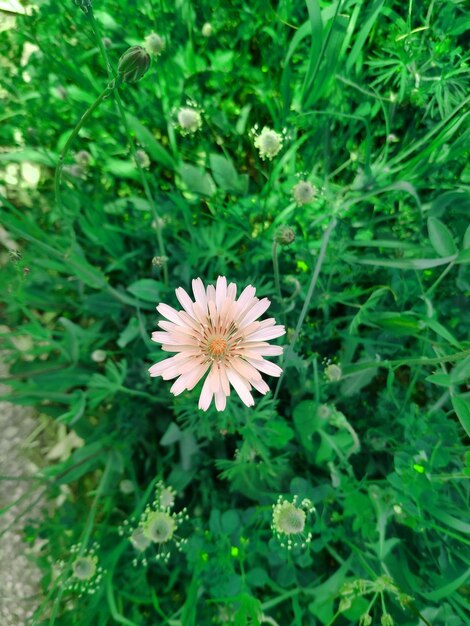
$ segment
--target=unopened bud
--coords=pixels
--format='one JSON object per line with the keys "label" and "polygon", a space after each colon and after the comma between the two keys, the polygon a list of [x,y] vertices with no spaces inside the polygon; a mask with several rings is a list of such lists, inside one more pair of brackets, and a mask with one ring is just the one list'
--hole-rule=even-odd
{"label": "unopened bud", "polygon": [[371,614],[366,613],[361,616],[359,620],[359,626],[370,626],[372,623],[372,617],[369,615]]}
{"label": "unopened bud", "polygon": [[387,613],[384,613],[381,618],[381,626],[394,626],[394,621],[391,615]]}
{"label": "unopened bud", "polygon": [[142,46],[131,46],[121,57],[118,64],[118,72],[119,78],[122,82],[131,84],[136,82],[142,78],[148,70],[150,65],[150,56]]}
{"label": "unopened bud", "polygon": [[274,238],[275,242],[281,245],[287,246],[295,241],[295,233],[290,227],[286,226],[281,226],[277,231]]}

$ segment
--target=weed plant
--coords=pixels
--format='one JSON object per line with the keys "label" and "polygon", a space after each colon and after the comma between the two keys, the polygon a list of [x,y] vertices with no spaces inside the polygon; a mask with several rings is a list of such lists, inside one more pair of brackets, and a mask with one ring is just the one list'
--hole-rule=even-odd
{"label": "weed plant", "polygon": [[[468,6],[458,0],[338,0],[334,1],[112,0],[36,1],[25,6],[0,2],[0,179],[3,342],[10,368],[10,402],[37,408],[36,444],[31,453],[40,470],[30,489],[44,514],[28,521],[24,539],[43,575],[32,626],[210,626],[214,624],[293,626],[462,626],[470,623],[470,517],[469,513],[470,355],[469,102]],[[254,406],[246,406],[232,387],[225,410],[197,408],[203,382],[175,396],[170,391],[172,382],[148,375],[149,368],[168,356],[151,338],[163,316],[155,309],[159,302],[181,310],[174,289],[190,289],[194,278],[215,285],[219,275],[272,301],[268,315],[287,331],[270,343],[284,348],[281,377],[263,376],[271,390],[263,396],[254,389]],[[211,346],[219,355],[226,347],[220,342]]]}

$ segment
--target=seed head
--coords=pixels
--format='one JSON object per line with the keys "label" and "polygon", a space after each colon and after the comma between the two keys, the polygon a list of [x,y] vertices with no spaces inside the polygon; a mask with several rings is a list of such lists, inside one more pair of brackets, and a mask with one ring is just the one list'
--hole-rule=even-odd
{"label": "seed head", "polygon": [[148,53],[157,56],[161,54],[165,46],[165,43],[161,36],[153,32],[144,38],[144,47]]}
{"label": "seed head", "polygon": [[[75,557],[71,565],[70,576],[65,580],[64,587],[66,590],[78,593],[80,598],[83,593],[94,594],[101,582],[104,572],[103,568],[99,566],[96,551],[99,546],[95,543],[91,548],[85,550],[79,545],[72,546],[70,550],[71,554]],[[64,571],[65,563],[60,562],[58,567]]]}
{"label": "seed head", "polygon": [[117,69],[119,78],[122,82],[131,84],[136,82],[142,78],[148,70],[150,66],[150,57],[146,50],[141,46],[136,45],[128,49],[120,58]]}
{"label": "seed head", "polygon": [[149,167],[151,163],[150,159],[148,155],[144,150],[140,149],[139,148],[136,152],[137,161],[143,169],[145,169]]}
{"label": "seed head", "polygon": [[201,128],[202,124],[202,118],[200,113],[196,109],[189,107],[183,107],[178,110],[177,114],[177,118],[180,129],[182,135],[192,134],[196,132]]}
{"label": "seed head", "polygon": [[74,157],[75,163],[84,168],[88,167],[90,163],[91,159],[91,156],[89,152],[85,150],[82,150],[75,153]]}
{"label": "seed head", "polygon": [[283,143],[283,139],[282,135],[271,129],[265,126],[259,135],[255,134],[254,145],[259,150],[260,158],[264,160],[267,158],[271,160],[279,153],[282,148]]}
{"label": "seed head", "polygon": [[175,520],[170,513],[159,511],[153,511],[148,514],[143,529],[143,534],[151,541],[158,544],[167,542],[172,539],[176,526]]}
{"label": "seed head", "polygon": [[337,382],[341,379],[342,375],[342,371],[340,366],[336,364],[329,364],[325,369],[325,374],[328,381],[333,382]]}
{"label": "seed head", "polygon": [[279,244],[285,246],[289,245],[295,241],[295,234],[293,230],[288,226],[280,226],[276,232],[274,240]]}
{"label": "seed head", "polygon": [[92,579],[95,574],[97,567],[97,556],[82,556],[84,557],[79,557],[74,561],[72,566],[73,574],[76,578],[83,581]]}
{"label": "seed head", "polygon": [[298,205],[303,205],[311,203],[315,197],[317,192],[316,188],[308,181],[300,181],[294,186],[293,191],[293,195]]}
{"label": "seed head", "polygon": [[298,503],[298,497],[294,496],[293,501],[289,502],[283,496],[279,496],[277,503],[273,505],[272,522],[271,527],[281,546],[285,547],[289,550],[297,545],[303,548],[311,541],[312,535],[310,531],[306,532],[306,524],[308,519],[308,515],[315,510],[313,505],[310,500],[305,499]]}
{"label": "seed head", "polygon": [[131,534],[129,538],[131,543],[135,549],[141,552],[145,551],[151,544],[151,540],[144,533],[143,528],[137,527],[139,528],[134,529]]}

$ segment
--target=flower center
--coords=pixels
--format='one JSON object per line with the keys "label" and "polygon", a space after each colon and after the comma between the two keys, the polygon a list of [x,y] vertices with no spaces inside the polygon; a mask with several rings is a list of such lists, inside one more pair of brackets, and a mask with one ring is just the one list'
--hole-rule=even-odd
{"label": "flower center", "polygon": [[80,580],[87,580],[91,579],[94,575],[96,571],[96,564],[93,558],[88,556],[89,557],[78,557],[74,562],[72,567],[74,576]]}
{"label": "flower center", "polygon": [[275,522],[277,531],[288,535],[293,534],[301,533],[305,527],[306,515],[304,511],[296,507],[291,503],[286,502],[278,509]]}
{"label": "flower center", "polygon": [[144,535],[152,541],[156,543],[164,543],[172,539],[176,526],[175,521],[171,515],[165,512],[153,512],[148,517],[143,530]]}
{"label": "flower center", "polygon": [[208,350],[211,356],[216,357],[225,354],[227,347],[227,343],[224,339],[220,338],[215,338],[210,340],[208,346]]}

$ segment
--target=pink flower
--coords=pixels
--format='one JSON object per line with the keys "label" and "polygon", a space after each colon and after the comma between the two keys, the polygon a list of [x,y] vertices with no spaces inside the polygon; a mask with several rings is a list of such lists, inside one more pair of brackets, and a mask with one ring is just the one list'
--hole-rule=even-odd
{"label": "pink flower", "polygon": [[157,309],[166,319],[157,324],[164,332],[157,331],[152,333],[152,340],[162,344],[162,349],[177,354],[149,367],[150,376],[161,376],[165,380],[177,379],[169,390],[175,395],[194,388],[207,372],[199,400],[199,408],[206,412],[214,396],[217,411],[224,411],[231,384],[246,406],[254,406],[254,399],[250,392],[253,387],[265,395],[270,389],[262,378],[260,372],[279,377],[282,372],[281,368],[262,357],[282,355],[283,347],[269,345],[266,340],[277,338],[285,334],[284,326],[276,325],[274,318],[256,321],[269,307],[271,301],[266,298],[260,299],[255,297],[256,289],[249,284],[236,300],[237,287],[233,282],[228,285],[225,277],[218,276],[216,287],[209,285],[206,290],[200,277],[191,282],[195,300],[194,302],[183,288],[176,289],[176,295],[184,310],[177,311],[166,304],[158,304]]}

